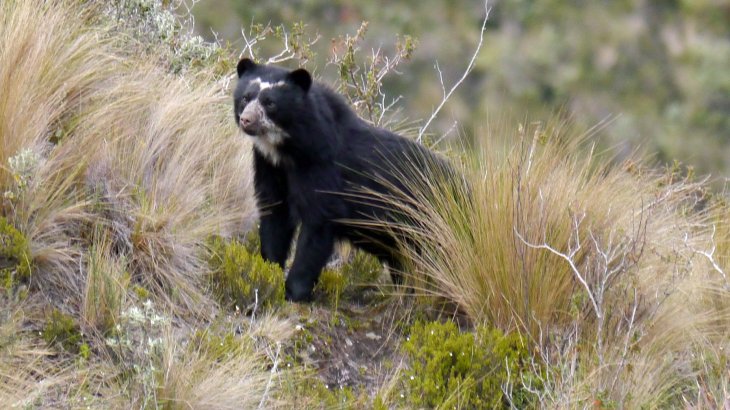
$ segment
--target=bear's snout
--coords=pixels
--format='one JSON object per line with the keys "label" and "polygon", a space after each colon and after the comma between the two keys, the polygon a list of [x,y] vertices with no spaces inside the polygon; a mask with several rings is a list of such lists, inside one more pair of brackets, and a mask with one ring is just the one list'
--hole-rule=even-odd
{"label": "bear's snout", "polygon": [[248,107],[246,108],[241,115],[239,120],[239,124],[243,131],[248,134],[254,136],[259,134],[260,128],[260,114],[255,110],[249,110]]}

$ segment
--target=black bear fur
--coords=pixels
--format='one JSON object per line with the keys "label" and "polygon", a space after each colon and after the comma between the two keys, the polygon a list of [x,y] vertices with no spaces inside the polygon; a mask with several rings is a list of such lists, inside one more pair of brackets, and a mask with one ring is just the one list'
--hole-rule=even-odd
{"label": "black bear fur", "polygon": [[395,221],[397,213],[388,207],[384,196],[411,195],[415,178],[429,178],[434,169],[451,170],[447,162],[421,145],[382,128],[376,127],[358,117],[341,95],[313,79],[305,69],[288,70],[277,66],[257,64],[248,59],[242,59],[237,66],[238,80],[234,95],[234,109],[236,124],[254,141],[254,186],[261,218],[259,231],[262,257],[284,267],[296,228],[300,227],[294,259],[286,280],[286,298],[295,301],[311,300],[312,291],[338,240],[346,240],[388,264],[394,282],[399,283],[401,266],[397,241],[392,231],[378,227],[377,221]]}

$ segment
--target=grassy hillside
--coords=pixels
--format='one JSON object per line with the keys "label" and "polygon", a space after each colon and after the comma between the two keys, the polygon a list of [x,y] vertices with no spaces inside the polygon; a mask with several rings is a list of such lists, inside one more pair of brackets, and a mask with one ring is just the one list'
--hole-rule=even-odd
{"label": "grassy hillside", "polygon": [[[233,67],[240,52],[189,35],[185,15],[172,14],[165,1],[10,0],[0,4],[0,401],[13,408],[378,408],[714,408],[730,405],[730,279],[730,210],[724,196],[708,193],[705,180],[673,168],[660,171],[647,167],[642,157],[618,160],[609,153],[595,151],[595,133],[554,119],[485,125],[468,147],[447,152],[471,188],[433,183],[410,205],[391,199],[420,224],[409,229],[422,251],[403,247],[410,260],[405,288],[392,288],[383,267],[370,257],[343,246],[323,274],[314,304],[298,305],[283,301],[283,272],[259,258],[248,141],[240,136],[232,121],[230,102]],[[357,37],[334,54],[341,75],[339,86],[364,115],[386,125],[394,108],[380,100],[382,80],[395,66],[354,67]],[[283,57],[292,67],[306,60],[307,42],[292,28]],[[405,38],[388,61],[404,62],[413,50]],[[284,33],[260,29],[256,35],[276,40]]]}

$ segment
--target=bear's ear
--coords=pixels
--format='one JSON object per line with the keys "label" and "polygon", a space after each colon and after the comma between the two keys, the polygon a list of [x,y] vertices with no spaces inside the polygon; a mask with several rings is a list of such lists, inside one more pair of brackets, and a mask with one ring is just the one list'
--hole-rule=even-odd
{"label": "bear's ear", "polygon": [[246,71],[247,71],[256,67],[256,63],[250,59],[246,58],[242,58],[237,65],[237,71],[239,79]]}
{"label": "bear's ear", "polygon": [[310,74],[307,70],[299,68],[289,73],[287,77],[289,81],[303,89],[306,93],[311,86],[312,82],[312,78]]}

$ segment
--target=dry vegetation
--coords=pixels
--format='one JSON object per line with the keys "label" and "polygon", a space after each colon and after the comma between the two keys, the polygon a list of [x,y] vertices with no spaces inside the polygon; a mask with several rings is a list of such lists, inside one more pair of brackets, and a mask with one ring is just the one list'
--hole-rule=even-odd
{"label": "dry vegetation", "polygon": [[[106,8],[72,0],[9,0],[0,4],[0,211],[0,404],[24,408],[299,408],[304,404],[326,408],[408,408],[414,405],[403,392],[417,387],[403,380],[409,356],[397,347],[416,318],[432,320],[450,316],[463,319],[450,346],[486,346],[481,335],[518,345],[476,355],[497,362],[501,379],[470,365],[463,375],[447,367],[444,373],[457,388],[446,396],[459,406],[461,394],[480,401],[478,386],[496,386],[502,407],[521,403],[544,408],[722,407],[730,405],[730,281],[730,211],[721,195],[707,193],[705,182],[682,174],[681,169],[653,170],[640,158],[619,161],[591,150],[591,132],[581,135],[565,123],[552,122],[486,127],[480,148],[454,156],[469,185],[431,184],[417,202],[399,206],[419,225],[411,229],[420,251],[404,246],[412,262],[408,275],[414,294],[390,295],[387,285],[362,290],[350,276],[372,277],[380,268],[359,256],[327,278],[316,306],[287,305],[266,311],[258,300],[245,312],[221,308],[209,285],[211,238],[242,238],[256,223],[249,168],[250,147],[237,134],[230,116],[228,71],[216,56],[188,46],[177,49],[213,58],[181,70],[180,57],[170,64],[170,48],[156,48],[134,36],[155,18],[118,20],[119,13],[166,13],[159,2],[119,1]],[[368,380],[367,384],[328,389],[315,372],[347,357],[348,380]],[[380,101],[380,86],[359,95],[369,101]],[[445,358],[438,345],[422,348],[427,364],[431,350]],[[354,341],[362,350],[347,351]],[[191,43],[183,35],[175,44]]]}
{"label": "dry vegetation", "polygon": [[[463,170],[470,180],[470,190],[443,189],[443,184],[433,184],[420,199],[402,208],[412,220],[424,221],[410,232],[418,238],[410,250],[415,285],[422,293],[455,302],[475,323],[493,324],[502,330],[520,332],[534,348],[541,363],[550,365],[542,381],[547,387],[540,400],[547,407],[586,407],[600,394],[602,401],[632,407],[661,407],[674,403],[699,387],[697,353],[724,357],[730,323],[727,307],[728,284],[721,250],[730,238],[718,233],[726,223],[724,206],[713,205],[702,182],[695,182],[672,171],[658,172],[633,159],[617,163],[588,149],[579,149],[588,136],[564,135],[565,125],[533,123],[510,130],[503,128],[500,133],[521,142],[505,149],[492,145],[482,147],[477,160]],[[728,379],[727,368],[719,373],[724,381]],[[720,403],[727,396],[720,392]]]}

